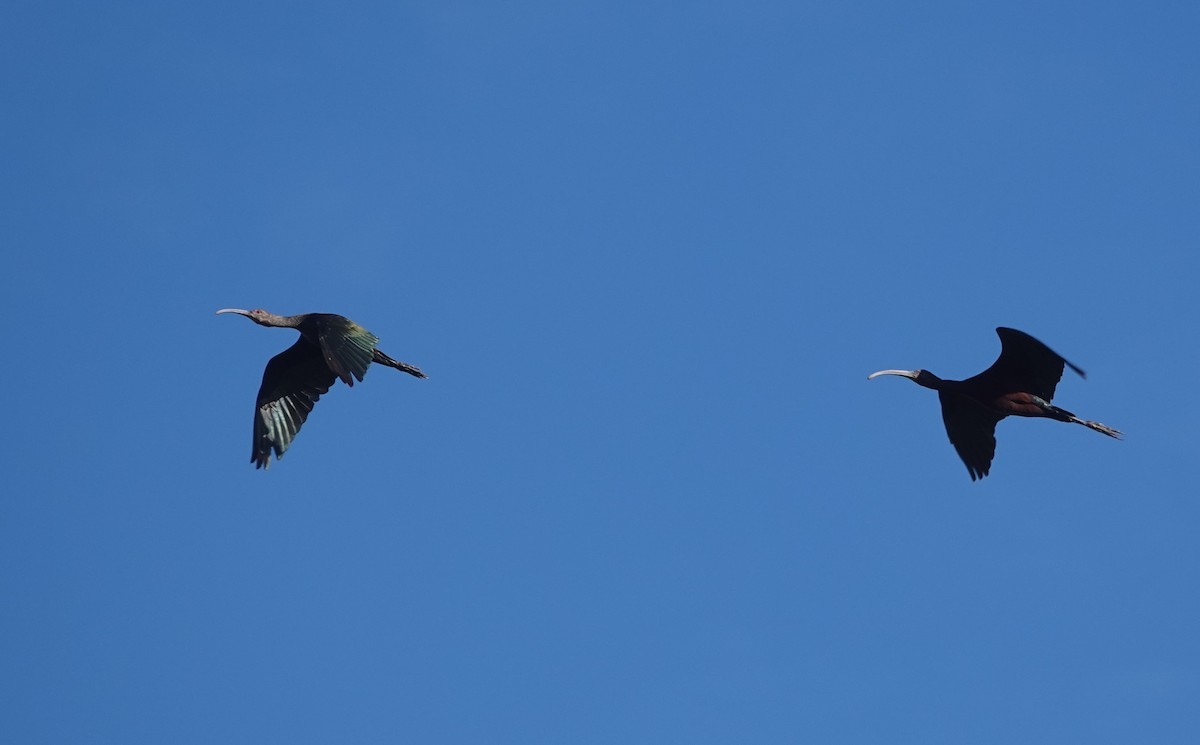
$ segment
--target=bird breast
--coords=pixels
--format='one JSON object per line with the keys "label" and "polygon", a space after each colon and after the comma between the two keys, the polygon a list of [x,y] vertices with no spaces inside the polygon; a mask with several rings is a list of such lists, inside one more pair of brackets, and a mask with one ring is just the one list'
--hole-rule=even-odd
{"label": "bird breast", "polygon": [[1036,403],[1032,394],[1021,392],[1013,392],[1001,396],[993,402],[993,406],[1000,411],[1012,415],[1034,417],[1045,416],[1044,409]]}

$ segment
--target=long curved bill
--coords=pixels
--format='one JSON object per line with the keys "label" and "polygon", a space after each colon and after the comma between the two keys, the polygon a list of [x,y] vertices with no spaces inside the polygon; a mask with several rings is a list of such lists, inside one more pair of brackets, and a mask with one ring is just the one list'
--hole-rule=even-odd
{"label": "long curved bill", "polygon": [[234,313],[243,315],[248,316],[250,315],[249,311],[243,309],[229,308],[217,310],[215,314]]}
{"label": "long curved bill", "polygon": [[882,370],[871,374],[866,377],[870,380],[880,376],[889,375],[894,375],[906,377],[915,380],[917,376],[917,371],[889,369],[887,370]]}

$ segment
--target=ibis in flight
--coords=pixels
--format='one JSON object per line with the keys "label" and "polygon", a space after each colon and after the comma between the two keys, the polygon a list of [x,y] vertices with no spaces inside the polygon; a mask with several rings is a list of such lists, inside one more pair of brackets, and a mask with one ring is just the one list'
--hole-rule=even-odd
{"label": "ibis in flight", "polygon": [[272,451],[278,460],[289,447],[318,399],[339,378],[348,386],[353,386],[355,380],[362,381],[369,365],[373,362],[391,367],[419,378],[427,377],[419,368],[393,359],[375,347],[379,339],[366,329],[341,315],[320,313],[280,316],[261,309],[247,310],[229,308],[218,310],[216,314],[231,313],[240,314],[263,326],[296,329],[301,336],[292,346],[272,358],[267,364],[257,397],[253,428],[252,460],[257,468],[269,468]]}
{"label": "ibis in flight", "polygon": [[1101,423],[1081,419],[1074,414],[1050,403],[1066,366],[1084,378],[1084,370],[1071,363],[1031,336],[1015,329],[1001,327],[996,329],[1002,344],[1001,354],[991,366],[980,374],[962,381],[944,380],[925,370],[882,370],[869,375],[868,380],[888,374],[906,377],[922,386],[938,391],[944,424],[951,443],[966,466],[973,481],[988,475],[995,451],[995,428],[998,422],[1008,416],[1040,417],[1078,424],[1119,440],[1122,433]]}

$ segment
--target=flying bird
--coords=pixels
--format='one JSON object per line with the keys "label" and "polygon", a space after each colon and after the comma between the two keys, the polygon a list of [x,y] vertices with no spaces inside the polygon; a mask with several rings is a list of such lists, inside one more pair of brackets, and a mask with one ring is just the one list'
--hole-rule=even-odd
{"label": "flying bird", "polygon": [[348,386],[353,386],[355,380],[362,381],[369,365],[374,361],[420,378],[427,377],[419,368],[393,359],[376,348],[379,339],[363,327],[340,315],[320,313],[280,316],[261,309],[247,310],[229,308],[218,310],[217,314],[234,313],[246,316],[259,325],[295,329],[300,332],[300,338],[289,348],[271,359],[267,364],[257,398],[254,418],[251,460],[257,468],[268,468],[272,451],[277,459],[281,458],[292,442],[318,399],[339,378]]}
{"label": "flying bird", "polygon": [[868,380],[885,375],[896,375],[910,378],[919,385],[938,391],[944,423],[950,440],[974,481],[988,475],[996,447],[994,431],[997,423],[1008,416],[1041,417],[1079,424],[1111,437],[1119,439],[1123,433],[1100,423],[1081,419],[1072,413],[1050,403],[1065,366],[1086,378],[1084,371],[1068,361],[1031,336],[1015,329],[1001,327],[996,329],[1002,344],[1001,355],[988,369],[963,381],[943,380],[925,370],[882,370],[869,375]]}

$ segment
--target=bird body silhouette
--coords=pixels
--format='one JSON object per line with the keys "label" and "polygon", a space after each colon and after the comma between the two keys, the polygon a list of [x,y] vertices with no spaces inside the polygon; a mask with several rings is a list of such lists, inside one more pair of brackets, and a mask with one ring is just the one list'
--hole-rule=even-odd
{"label": "bird body silhouette", "polygon": [[1002,344],[1002,351],[998,359],[984,372],[962,381],[944,380],[925,370],[883,370],[869,375],[868,380],[883,375],[896,375],[910,378],[919,385],[938,391],[944,422],[949,439],[966,466],[973,481],[988,476],[996,447],[994,432],[997,423],[1008,416],[1041,417],[1079,424],[1114,438],[1120,438],[1122,433],[1101,423],[1081,419],[1072,413],[1050,403],[1065,368],[1069,367],[1082,377],[1087,377],[1083,370],[1069,362],[1032,336],[1014,329],[1001,327],[996,329]]}
{"label": "bird body silhouette", "polygon": [[229,308],[218,310],[217,314],[234,313],[246,316],[259,325],[295,329],[300,332],[300,338],[289,348],[272,358],[266,366],[256,403],[251,461],[259,468],[269,468],[272,451],[278,460],[289,447],[317,401],[338,378],[351,388],[356,380],[362,381],[369,365],[374,362],[397,369],[419,378],[427,377],[419,368],[393,359],[376,348],[378,338],[360,325],[340,315],[323,313],[310,313],[291,316],[279,316],[261,309],[247,310]]}

